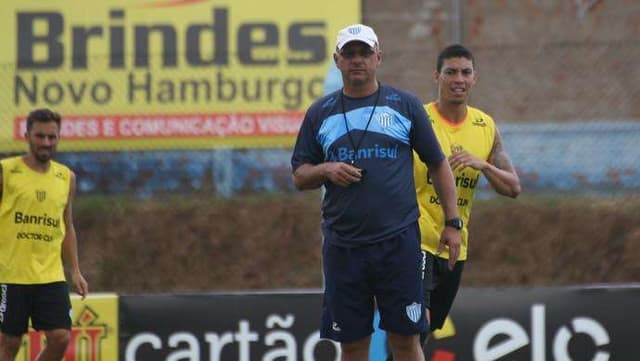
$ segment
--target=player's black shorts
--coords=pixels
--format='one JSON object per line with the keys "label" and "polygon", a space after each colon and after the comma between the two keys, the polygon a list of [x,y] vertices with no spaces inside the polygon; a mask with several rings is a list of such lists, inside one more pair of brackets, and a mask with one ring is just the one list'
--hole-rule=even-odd
{"label": "player's black shorts", "polygon": [[30,285],[0,284],[0,329],[3,333],[14,336],[20,336],[28,331],[29,318],[34,329],[38,330],[71,329],[71,306],[68,286],[66,282],[54,282],[56,283]]}
{"label": "player's black shorts", "polygon": [[425,262],[424,287],[425,297],[425,305],[430,311],[430,327],[432,331],[442,327],[451,308],[459,288],[464,267],[465,261],[457,261],[453,270],[449,269],[447,259],[441,258],[423,250]]}

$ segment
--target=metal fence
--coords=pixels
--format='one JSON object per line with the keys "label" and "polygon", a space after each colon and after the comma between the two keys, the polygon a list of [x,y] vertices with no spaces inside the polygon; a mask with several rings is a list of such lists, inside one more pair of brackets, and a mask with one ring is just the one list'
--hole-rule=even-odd
{"label": "metal fence", "polygon": [[[390,5],[378,0],[364,2],[363,20],[376,28],[381,39],[384,55],[380,76],[383,81],[415,92],[427,103],[435,94],[432,77],[437,51],[450,42],[459,41],[473,49],[480,78],[472,96],[472,104],[494,116],[504,135],[505,145],[522,177],[525,190],[612,193],[640,188],[640,158],[636,144],[640,139],[640,89],[637,85],[640,73],[637,61],[640,56],[640,5],[627,1],[538,1],[528,2],[424,1]],[[282,141],[256,147],[230,144],[223,136],[193,143],[179,137],[174,140],[138,139],[105,146],[105,139],[89,140],[69,150],[63,144],[59,159],[77,170],[80,194],[129,194],[147,197],[156,194],[205,192],[225,197],[255,192],[288,192],[293,190],[289,175],[289,159],[294,129]],[[206,79],[190,79],[207,83],[207,88],[188,83],[175,85],[163,80],[178,76],[179,70],[155,69],[153,65],[146,71],[111,73],[108,80],[100,73],[90,73],[81,81],[68,81],[65,70],[28,73],[14,76],[12,86],[4,86],[0,114],[10,114],[15,107],[26,110],[38,106],[52,106],[64,114],[75,113],[72,98],[81,96],[93,99],[92,115],[127,106],[127,99],[151,97],[158,112],[189,113],[195,106],[201,114],[208,101],[219,109],[233,106],[233,100],[224,100],[230,81],[254,83],[246,92],[267,96],[266,90],[260,90],[260,74],[232,74],[221,68],[212,68]],[[327,71],[320,80],[305,79],[273,89],[275,101],[259,110],[266,112],[282,110],[304,111],[304,105],[328,88],[339,86],[339,75],[327,64]],[[2,134],[15,133],[13,120],[4,115],[0,125]],[[0,64],[3,78],[10,78],[17,64]],[[72,131],[77,138],[92,131],[90,124]],[[132,85],[136,90],[131,94],[116,94],[107,87],[131,91]],[[149,110],[129,106],[126,111],[135,115]],[[89,62],[104,63],[109,59],[93,56]],[[144,92],[147,80],[153,90],[152,96]],[[103,107],[99,102],[107,95],[112,99]],[[161,63],[159,54],[149,62]],[[4,154],[20,152],[15,146]]]}

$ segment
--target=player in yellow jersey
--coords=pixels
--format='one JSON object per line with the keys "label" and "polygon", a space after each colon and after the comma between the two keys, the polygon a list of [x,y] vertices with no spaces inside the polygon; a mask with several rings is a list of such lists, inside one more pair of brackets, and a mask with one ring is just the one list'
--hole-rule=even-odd
{"label": "player in yellow jersey", "polygon": [[52,160],[59,142],[61,119],[58,114],[47,109],[39,109],[28,114],[25,138],[29,146],[28,154],[0,160],[0,361],[13,361],[20,347],[22,336],[27,332],[29,318],[34,329],[44,331],[47,340],[46,345],[37,358],[38,361],[60,361],[63,357],[70,339],[71,320],[70,315],[71,306],[62,259],[67,263],[76,291],[84,298],[88,292],[88,285],[80,270],[77,251],[77,241],[72,219],[72,203],[75,190],[75,175],[69,168]]}
{"label": "player in yellow jersey", "polygon": [[[492,117],[478,109],[468,105],[469,95],[477,80],[474,58],[471,52],[463,46],[455,44],[446,48],[439,54],[434,78],[438,86],[438,99],[426,105],[436,135],[453,171],[456,180],[460,220],[445,221],[426,166],[418,162],[414,162],[414,176],[421,215],[419,220],[421,232],[421,241],[426,263],[424,285],[431,331],[441,328],[450,310],[459,287],[464,266],[468,253],[468,225],[472,206],[480,175],[484,175],[493,189],[499,194],[514,198],[518,196],[521,190],[519,178],[503,145],[499,130]],[[462,241],[457,258],[450,255],[449,250],[439,239],[443,227],[454,227],[462,230]]]}
{"label": "player in yellow jersey", "polygon": [[[485,176],[492,188],[499,194],[514,198],[518,196],[521,190],[519,178],[503,146],[499,130],[491,116],[478,109],[468,105],[469,95],[477,80],[474,58],[471,52],[463,46],[456,44],[447,47],[439,54],[434,78],[438,88],[438,99],[425,106],[435,133],[453,171],[456,182],[457,202],[460,219],[445,220],[427,168],[422,162],[414,162],[414,177],[420,212],[421,246],[425,263],[424,283],[425,303],[431,331],[442,328],[458,291],[465,262],[468,255],[468,223],[476,189],[481,174]],[[461,244],[446,246],[441,240],[440,236],[445,226],[462,230]],[[424,345],[428,334],[422,334],[421,339]]]}

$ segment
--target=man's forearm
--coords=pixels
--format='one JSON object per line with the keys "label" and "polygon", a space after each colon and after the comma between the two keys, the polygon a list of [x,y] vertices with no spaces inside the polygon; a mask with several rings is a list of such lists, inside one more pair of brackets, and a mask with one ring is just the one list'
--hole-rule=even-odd
{"label": "man's forearm", "polygon": [[515,172],[509,172],[509,171],[500,169],[492,165],[490,165],[482,171],[485,177],[497,193],[510,197],[515,198],[520,194],[521,188],[519,178]]}
{"label": "man's forearm", "polygon": [[78,272],[80,268],[79,263],[79,259],[77,249],[77,240],[75,234],[75,232],[72,228],[71,232],[66,235],[62,245],[63,258],[68,269],[72,272]]}
{"label": "man's forearm", "polygon": [[324,163],[319,165],[305,164],[301,165],[293,174],[293,180],[295,185],[297,189],[301,190],[305,190],[319,188],[327,181],[327,177],[324,168]]}

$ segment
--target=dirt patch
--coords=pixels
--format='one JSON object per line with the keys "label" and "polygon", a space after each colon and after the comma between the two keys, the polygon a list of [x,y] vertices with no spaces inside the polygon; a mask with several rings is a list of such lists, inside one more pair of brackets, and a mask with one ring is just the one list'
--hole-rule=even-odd
{"label": "dirt patch", "polygon": [[[281,196],[250,198],[227,201],[181,200],[111,201],[99,203],[79,199],[75,217],[80,241],[81,264],[93,290],[126,293],[239,290],[285,288],[320,288],[322,279],[321,274],[320,197],[317,192]],[[553,285],[595,283],[640,282],[640,264],[636,261],[640,252],[640,200],[627,199],[614,200],[565,200],[523,199],[515,201],[480,201],[476,203],[470,227],[472,233],[470,256],[463,282],[465,286]]]}

